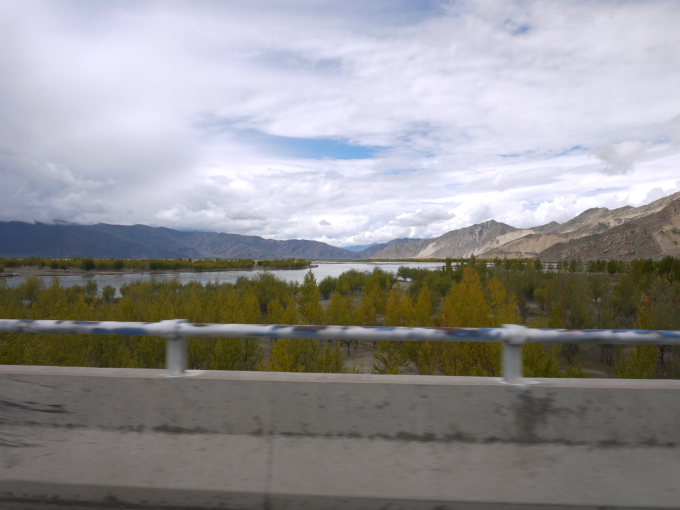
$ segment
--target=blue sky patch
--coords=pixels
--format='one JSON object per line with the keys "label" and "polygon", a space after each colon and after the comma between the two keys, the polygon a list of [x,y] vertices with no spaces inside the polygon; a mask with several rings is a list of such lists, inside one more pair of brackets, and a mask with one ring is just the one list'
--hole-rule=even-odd
{"label": "blue sky patch", "polygon": [[419,171],[418,169],[412,168],[406,168],[402,169],[394,169],[383,172],[384,175],[397,176],[398,176],[415,173]]}
{"label": "blue sky patch", "polygon": [[577,153],[586,151],[590,150],[588,148],[582,145],[574,145],[570,147],[561,152],[557,152],[556,156],[561,156],[569,154]]}
{"label": "blue sky patch", "polygon": [[355,145],[344,141],[327,138],[303,138],[285,137],[261,134],[260,137],[260,142],[274,149],[274,151],[286,156],[293,157],[315,159],[365,159],[374,157],[378,149],[375,147],[368,147],[359,145]]}
{"label": "blue sky patch", "polygon": [[208,118],[196,124],[197,127],[205,131],[210,136],[218,136],[228,133],[241,143],[259,148],[271,155],[287,158],[326,159],[368,159],[376,156],[378,152],[384,150],[384,147],[358,145],[340,138],[321,137],[315,138],[289,137],[268,134],[256,129],[237,127],[241,119],[230,119]]}
{"label": "blue sky patch", "polygon": [[270,152],[284,157],[316,159],[365,159],[374,157],[378,151],[378,147],[353,144],[340,139],[326,138],[302,138],[271,135],[254,130],[242,130],[239,134],[249,143],[261,146]]}
{"label": "blue sky patch", "polygon": [[527,158],[532,156],[537,153],[536,152],[535,150],[527,150],[529,151],[525,151],[514,153],[506,153],[498,154],[498,156],[505,159],[508,158]]}
{"label": "blue sky patch", "polygon": [[523,23],[519,23],[511,19],[507,19],[504,24],[505,30],[514,36],[519,36],[525,34],[532,28],[528,25]]}

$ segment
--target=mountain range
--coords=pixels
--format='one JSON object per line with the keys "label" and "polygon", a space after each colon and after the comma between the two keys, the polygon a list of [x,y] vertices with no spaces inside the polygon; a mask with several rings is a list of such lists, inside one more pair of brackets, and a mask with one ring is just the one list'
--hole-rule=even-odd
{"label": "mountain range", "polygon": [[523,258],[527,257],[553,260],[579,258],[584,260],[599,259],[631,260],[637,258],[659,259],[667,255],[680,257],[680,192],[637,208],[628,206],[612,210],[605,208],[592,208],[564,223],[553,222],[529,229],[520,229],[492,220],[461,229],[448,232],[435,239],[394,244],[388,243],[387,247],[373,254],[373,258],[466,258],[473,255],[485,258]]}
{"label": "mountain range", "polygon": [[553,222],[533,228],[521,229],[492,220],[448,232],[434,239],[396,239],[387,243],[372,245],[359,251],[352,251],[309,240],[273,240],[260,237],[225,233],[177,231],[169,228],[140,225],[131,226],[104,224],[89,225],[0,222],[0,257],[23,257],[34,256],[56,258],[80,257],[151,258],[281,258],[336,259],[369,258],[384,259],[423,258],[466,258],[472,256],[487,258],[513,258],[536,257],[546,260],[579,258],[584,260],[607,259],[661,258],[667,255],[680,257],[680,192],[637,208],[628,206],[612,210],[605,208],[590,209],[564,223]]}
{"label": "mountain range", "polygon": [[309,240],[273,240],[255,236],[222,233],[177,231],[169,228],[140,225],[129,226],[105,224],[86,225],[29,223],[17,222],[0,222],[0,257],[22,257],[35,256],[55,258],[83,257],[110,258],[246,258],[255,259],[302,258],[309,259],[352,258],[356,256],[352,252],[323,243]]}

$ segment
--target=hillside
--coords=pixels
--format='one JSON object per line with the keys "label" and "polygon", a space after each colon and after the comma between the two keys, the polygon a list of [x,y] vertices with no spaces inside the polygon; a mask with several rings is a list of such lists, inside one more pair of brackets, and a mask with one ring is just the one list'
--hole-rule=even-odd
{"label": "hillside", "polygon": [[0,257],[24,257],[33,256],[59,258],[77,257],[118,258],[289,258],[323,259],[328,258],[356,258],[354,253],[322,243],[306,240],[291,240],[281,241],[266,239],[256,236],[246,236],[234,234],[195,232],[183,232],[166,228],[141,225],[128,226],[104,224],[88,225],[49,225],[40,223],[0,222]]}
{"label": "hillside", "polygon": [[540,257],[552,260],[578,258],[586,260],[591,259],[610,259],[631,260],[637,258],[659,259],[667,255],[680,257],[680,197],[670,202],[666,201],[662,209],[648,209],[646,214],[637,214],[627,221],[599,233],[586,236],[553,245],[541,253]]}
{"label": "hillside", "polygon": [[[382,251],[391,246],[398,245],[401,245],[420,242],[423,239],[403,238],[398,238],[385,243],[375,244],[367,247],[359,252],[355,252],[359,258],[372,258],[378,253]],[[398,246],[394,249],[399,249]]]}
{"label": "hillside", "polygon": [[480,254],[497,245],[499,237],[518,230],[508,225],[491,220],[486,222],[461,229],[449,232],[435,239],[396,244],[391,244],[384,249],[374,254],[372,258],[385,258],[389,259],[408,258],[462,258]]}
{"label": "hillside", "polygon": [[[507,258],[529,257],[556,258],[575,258],[577,253],[583,253],[583,259],[602,258],[652,258],[661,257],[674,251],[673,239],[656,241],[657,236],[664,228],[672,234],[665,224],[667,220],[653,219],[670,205],[680,203],[680,192],[639,207],[626,206],[612,210],[605,208],[592,208],[561,224],[553,223],[545,226],[526,230],[527,234],[514,240],[500,244],[497,248],[487,251],[483,256]],[[645,228],[624,236],[619,228],[626,225],[632,225],[649,217],[645,224]],[[615,245],[619,246],[610,253]],[[606,239],[612,235],[611,241]],[[584,242],[576,242],[582,238]]]}
{"label": "hillside", "polygon": [[661,258],[667,255],[680,256],[680,192],[639,207],[626,206],[612,210],[605,208],[592,208],[563,223],[552,222],[538,227],[520,229],[492,220],[448,232],[434,239],[396,239],[354,252],[311,240],[275,240],[235,234],[207,232],[185,232],[161,227],[112,225],[108,224],[85,225],[0,222],[0,257],[20,257],[37,256],[57,258],[77,257],[118,258],[270,258],[341,259],[363,258],[386,259],[430,258],[465,258],[473,255],[488,258],[518,258],[537,257],[547,260],[571,258],[592,259],[608,259]]}
{"label": "hillside", "polygon": [[371,258],[461,258],[473,255],[489,258],[518,258],[537,257],[547,259],[580,258],[585,259],[612,258],[628,260],[635,258],[660,258],[666,255],[679,256],[680,222],[677,211],[680,206],[680,192],[636,208],[628,206],[610,210],[606,208],[592,208],[563,223],[552,222],[541,226],[525,229],[519,229],[493,220],[448,232],[435,239],[397,243],[390,242],[381,250],[374,253]]}

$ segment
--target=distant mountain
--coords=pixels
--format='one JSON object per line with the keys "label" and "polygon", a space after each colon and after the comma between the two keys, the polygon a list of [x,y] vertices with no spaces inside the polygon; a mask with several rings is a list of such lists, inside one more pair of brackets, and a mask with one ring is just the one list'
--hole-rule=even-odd
{"label": "distant mountain", "polygon": [[[667,255],[680,257],[680,194],[676,194],[678,198],[670,201],[663,199],[654,203],[655,207],[647,209],[640,214],[635,215],[615,226],[600,232],[553,245],[542,252],[541,257],[552,260],[577,258],[586,260],[591,259],[610,259],[631,260],[637,258],[659,259]],[[640,207],[626,212],[640,212]],[[624,208],[609,212],[624,212]]]}
{"label": "distant mountain", "polygon": [[592,208],[561,224],[554,222],[533,228],[519,229],[493,220],[448,232],[435,239],[399,243],[389,242],[383,249],[367,256],[373,258],[461,258],[473,255],[488,258],[515,258],[538,257],[547,260],[570,258],[593,259],[608,259],[661,258],[666,255],[680,256],[680,192],[674,194],[637,208],[628,206],[612,210],[605,208]]}
{"label": "distant mountain", "polygon": [[486,222],[457,230],[451,231],[435,239],[398,243],[388,243],[387,247],[374,254],[371,258],[385,258],[389,259],[408,258],[462,258],[480,254],[489,249],[498,245],[498,237],[519,230],[508,225],[491,220]]}
{"label": "distant mountain", "polygon": [[358,253],[363,251],[376,245],[374,244],[370,244],[368,245],[359,245],[345,246],[343,249],[350,251],[354,253]]}
{"label": "distant mountain", "polygon": [[374,244],[357,253],[358,258],[374,258],[376,254],[381,252],[390,246],[397,245],[415,243],[422,241],[422,239],[412,238],[398,238],[385,243]]}
{"label": "distant mountain", "polygon": [[58,258],[78,257],[153,258],[296,258],[315,259],[338,258],[356,258],[354,253],[319,242],[306,240],[291,240],[281,241],[266,239],[256,236],[246,236],[234,234],[195,232],[184,232],[166,228],[141,225],[126,226],[105,224],[87,225],[27,223],[19,222],[0,222],[0,257],[21,257],[34,256]]}
{"label": "distant mountain", "polygon": [[612,210],[605,208],[592,208],[561,224],[555,222],[532,228],[520,229],[492,220],[449,232],[435,239],[395,239],[387,243],[371,245],[359,251],[352,251],[309,240],[291,240],[281,241],[227,233],[184,232],[166,228],[141,225],[126,226],[105,224],[77,225],[60,222],[50,225],[40,223],[0,222],[0,256],[7,257],[37,256],[59,258],[78,257],[155,258],[276,258],[337,259],[365,258],[384,259],[431,258],[464,258],[473,255],[488,258],[515,258],[538,257],[545,260],[572,258],[589,259],[608,259],[661,258],[667,255],[680,257],[680,192],[639,207],[628,206]]}
{"label": "distant mountain", "polygon": [[680,205],[680,192],[637,208],[628,206],[611,210],[604,208],[595,208],[587,210],[570,220],[562,224],[553,223],[545,226],[522,231],[526,234],[484,253],[485,257],[537,257],[551,260],[570,258],[595,259],[615,259],[630,260],[636,258],[660,258],[666,255],[680,256],[680,219],[677,210]]}

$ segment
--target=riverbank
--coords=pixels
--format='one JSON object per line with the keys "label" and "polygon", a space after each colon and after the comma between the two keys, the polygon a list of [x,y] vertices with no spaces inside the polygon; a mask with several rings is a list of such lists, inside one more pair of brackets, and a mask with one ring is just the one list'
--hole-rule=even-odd
{"label": "riverbank", "polygon": [[[323,261],[311,261],[308,265],[299,269],[263,267],[257,266],[247,269],[226,268],[222,269],[162,269],[152,270],[141,268],[123,268],[119,269],[105,268],[86,270],[78,266],[68,268],[56,269],[46,265],[41,268],[37,265],[29,266],[5,267],[4,272],[0,272],[0,285],[12,288],[20,286],[27,278],[34,276],[42,280],[43,286],[49,286],[55,276],[62,287],[83,286],[94,280],[100,290],[109,285],[118,291],[125,285],[138,281],[159,280],[157,281],[176,280],[182,284],[197,282],[203,285],[228,283],[235,284],[240,278],[255,279],[263,275],[271,275],[286,282],[302,284],[308,272],[311,270],[319,284],[327,277],[337,278],[346,271],[371,272],[377,268],[395,275],[403,263],[352,262],[334,263]],[[441,265],[434,263],[413,263],[405,266],[424,269],[438,269]]]}
{"label": "riverbank", "polygon": [[255,266],[251,268],[212,268],[208,269],[198,268],[160,269],[131,268],[115,269],[93,269],[87,270],[77,267],[71,267],[64,269],[54,269],[47,266],[42,267],[36,266],[26,266],[6,268],[0,274],[0,278],[5,277],[22,277],[37,276],[41,277],[62,276],[110,275],[158,274],[166,275],[170,274],[193,273],[213,273],[246,271],[259,271],[263,272],[275,270],[278,271],[308,270],[318,267],[318,264],[311,264],[301,267],[263,267]]}

